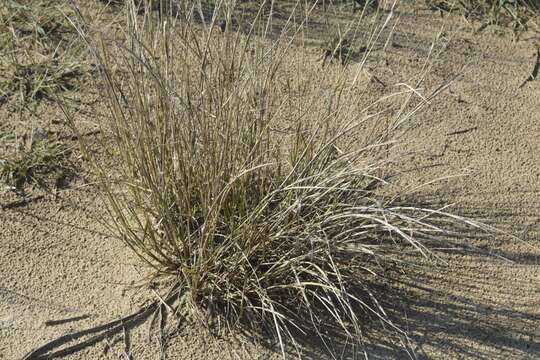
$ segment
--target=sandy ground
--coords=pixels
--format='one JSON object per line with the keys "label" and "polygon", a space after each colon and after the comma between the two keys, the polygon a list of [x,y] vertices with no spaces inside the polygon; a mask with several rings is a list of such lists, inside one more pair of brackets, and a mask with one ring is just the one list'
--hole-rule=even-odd
{"label": "sandy ground", "polygon": [[[404,178],[403,185],[421,184],[430,179],[463,173],[468,175],[426,186],[425,193],[442,202],[456,202],[460,212],[479,218],[520,238],[502,234],[489,237],[471,236],[463,241],[484,251],[441,251],[435,268],[422,263],[407,273],[388,295],[386,306],[396,317],[396,323],[409,333],[409,338],[381,338],[375,328],[368,331],[366,349],[370,358],[431,358],[532,359],[540,355],[540,80],[530,81],[521,86],[533,67],[540,38],[533,34],[515,43],[510,33],[497,34],[491,27],[479,34],[473,34],[473,28],[457,15],[444,18],[419,6],[403,4],[398,11],[399,21],[386,51],[375,51],[367,67],[380,80],[369,83],[368,96],[379,97],[387,85],[416,82],[433,40],[444,25],[438,48],[445,48],[432,62],[432,67],[421,86],[423,94],[428,94],[440,85],[453,81],[449,88],[412,119],[408,130],[402,137],[402,148],[416,153],[410,160],[411,170]],[[144,285],[141,266],[123,245],[107,237],[98,220],[104,215],[94,190],[81,179],[76,179],[55,197],[36,188],[28,189],[30,196],[37,199],[26,204],[16,204],[18,197],[7,191],[0,193],[0,359],[16,359],[41,344],[63,334],[117,319],[136,310],[149,299],[154,299],[150,288]],[[279,358],[278,348],[261,345],[243,334],[214,337],[187,320],[186,324],[163,351],[168,359],[256,359]],[[72,355],[68,359],[125,358],[125,335],[121,334]],[[161,352],[155,340],[147,341],[145,324],[129,333],[132,359],[159,359]],[[0,122],[4,128],[28,127],[30,121],[23,116],[18,119],[0,108]],[[41,105],[42,126],[49,126],[62,117],[60,111]],[[317,49],[308,50],[300,55],[304,61],[313,62],[313,78],[319,70]],[[47,327],[46,320],[85,316],[80,320]],[[305,351],[305,358],[322,358],[321,353]],[[91,120],[81,114],[81,124]]]}

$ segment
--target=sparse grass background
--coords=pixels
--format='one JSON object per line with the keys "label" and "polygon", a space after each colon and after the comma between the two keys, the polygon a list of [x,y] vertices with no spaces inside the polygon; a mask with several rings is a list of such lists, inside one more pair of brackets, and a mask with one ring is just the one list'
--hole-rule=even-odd
{"label": "sparse grass background", "polygon": [[0,136],[0,182],[21,195],[27,185],[39,185],[42,189],[55,190],[74,177],[76,171],[71,158],[73,147],[69,140],[71,136],[65,136],[59,126],[54,126],[41,120],[41,103],[57,104],[59,99],[65,104],[70,97],[77,93],[87,80],[92,68],[87,60],[87,50],[69,20],[75,16],[72,6],[65,1],[49,0],[30,1],[26,0],[5,0],[0,3],[0,107],[12,116],[25,120],[27,131],[22,133],[13,127],[14,122],[4,122]]}
{"label": "sparse grass background", "polygon": [[484,24],[482,28],[488,25],[498,25],[508,27],[512,29],[516,37],[528,30],[532,27],[538,29],[540,14],[540,2],[537,0],[464,0],[460,1],[448,0],[425,0],[431,9],[439,11],[443,14],[444,12],[458,11],[462,12],[463,16],[469,21],[477,20]]}
{"label": "sparse grass background", "polygon": [[70,7],[65,1],[43,1],[5,0],[0,5],[0,87],[0,105],[13,98],[18,105],[27,105],[34,100],[47,99],[51,100],[59,93],[75,89],[81,82],[87,70],[84,54],[85,49],[78,39],[75,31],[69,23],[68,17],[74,15]]}
{"label": "sparse grass background", "polygon": [[[54,181],[62,181],[65,177],[71,177],[74,167],[70,162],[69,158],[73,149],[57,138],[53,135],[41,130],[37,130],[18,138],[19,137],[5,135],[0,138],[2,145],[0,159],[0,182],[18,191],[22,190],[25,183],[35,183],[47,188],[54,185]],[[57,178],[52,180],[53,184],[50,184],[52,176]]]}
{"label": "sparse grass background", "polygon": [[[370,113],[371,107],[352,106],[343,100],[350,96],[362,67],[351,80],[344,71],[321,91],[305,92],[284,81],[283,62],[293,51],[292,41],[303,25],[288,20],[280,36],[272,41],[255,37],[253,32],[264,33],[270,21],[259,12],[247,34],[218,29],[216,16],[206,28],[186,18],[164,20],[150,10],[141,16],[131,2],[127,7],[126,43],[116,48],[106,39],[85,38],[101,68],[111,117],[101,123],[103,133],[113,139],[103,141],[107,153],[113,154],[118,166],[113,173],[91,154],[86,154],[95,166],[108,207],[110,233],[125,242],[154,272],[154,276],[174,280],[179,310],[195,315],[204,323],[223,318],[227,327],[246,325],[252,330],[264,329],[278,340],[284,356],[289,344],[300,350],[306,336],[315,333],[329,352],[336,351],[329,345],[336,334],[343,336],[356,352],[361,346],[364,323],[370,318],[397,332],[375,294],[375,284],[384,282],[387,270],[399,265],[402,254],[431,257],[431,247],[448,241],[456,224],[488,228],[437,208],[426,208],[414,201],[412,190],[392,188],[391,182],[403,160],[389,152],[399,127],[426,103],[425,99],[412,105],[413,90],[392,95],[403,101],[398,112]],[[231,21],[232,5],[222,2],[215,11]],[[114,70],[127,69],[127,76]]]}

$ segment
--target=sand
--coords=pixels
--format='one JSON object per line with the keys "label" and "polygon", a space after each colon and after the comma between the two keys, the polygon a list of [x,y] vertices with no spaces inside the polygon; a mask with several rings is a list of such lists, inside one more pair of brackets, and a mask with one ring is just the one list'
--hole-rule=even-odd
{"label": "sand", "polygon": [[[440,85],[452,81],[450,86],[412,119],[408,131],[402,135],[400,148],[416,153],[410,160],[411,171],[403,177],[403,185],[421,184],[430,179],[459,174],[468,174],[424,187],[424,192],[443,202],[455,202],[459,212],[481,219],[521,239],[503,234],[488,237],[472,236],[461,240],[484,251],[440,251],[435,267],[422,261],[401,278],[401,282],[388,297],[386,305],[400,327],[407,331],[409,338],[380,338],[375,326],[367,334],[366,351],[371,358],[406,358],[407,350],[419,358],[534,359],[540,354],[540,79],[524,83],[533,68],[540,37],[531,31],[516,43],[510,31],[490,27],[478,34],[473,33],[480,23],[468,24],[460,15],[440,16],[419,4],[404,3],[398,10],[399,21],[386,51],[375,51],[367,67],[386,87],[398,83],[415,83],[435,37],[444,26],[437,49],[444,49],[435,59],[421,87],[425,95]],[[122,243],[107,236],[105,227],[97,221],[105,215],[94,188],[81,178],[77,178],[55,196],[32,186],[26,190],[31,201],[17,205],[20,198],[7,190],[0,193],[0,359],[18,359],[34,348],[63,334],[108,322],[129,314],[155,298],[152,289],[145,285],[141,264]],[[184,326],[163,351],[168,359],[263,359],[280,357],[279,349],[258,343],[245,334],[214,337],[186,318]],[[64,115],[52,104],[39,104],[40,119],[34,119],[28,114],[18,117],[0,107],[0,129],[15,131],[37,125],[54,128]],[[126,358],[124,334],[120,334],[67,357],[71,359]],[[147,323],[129,332],[131,359],[160,359],[159,344],[146,338]],[[318,51],[314,48],[298,56],[313,64],[313,77],[319,72]],[[85,316],[80,320],[47,327],[46,321],[69,318]],[[375,97],[385,90],[373,79],[367,90]],[[80,114],[80,122],[91,129],[91,115]],[[324,353],[305,351],[305,358],[324,358]],[[319,42],[315,33],[313,43]]]}

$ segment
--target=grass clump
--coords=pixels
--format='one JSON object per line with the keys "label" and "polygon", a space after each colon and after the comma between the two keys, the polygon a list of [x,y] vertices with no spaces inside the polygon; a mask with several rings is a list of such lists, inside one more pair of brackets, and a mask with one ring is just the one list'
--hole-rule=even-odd
{"label": "grass clump", "polygon": [[[270,331],[280,343],[284,357],[287,342],[299,348],[305,335],[316,333],[330,350],[328,329],[334,329],[356,344],[361,343],[364,319],[373,316],[393,327],[373,292],[372,284],[384,278],[384,269],[394,263],[402,252],[429,255],[429,246],[449,233],[438,225],[460,221],[456,217],[399,200],[401,195],[386,189],[394,160],[389,153],[390,135],[410,114],[401,111],[394,118],[383,117],[387,126],[379,134],[380,124],[368,125],[377,116],[349,101],[355,88],[346,76],[331,79],[316,92],[298,94],[287,80],[286,59],[297,28],[288,22],[280,37],[274,41],[253,37],[254,28],[269,23],[258,14],[248,34],[216,31],[214,22],[205,28],[187,19],[162,21],[149,12],[139,17],[133,4],[128,8],[127,45],[113,51],[105,39],[94,47],[103,72],[110,116],[101,126],[111,138],[103,143],[118,165],[113,175],[94,158],[110,214],[110,229],[153,269],[156,276],[167,276],[175,280],[185,308],[203,318],[223,316],[230,326],[245,324]],[[231,9],[227,3],[217,10],[230,15]],[[113,70],[119,67],[127,69],[128,77]],[[305,71],[306,62],[296,71]]]}

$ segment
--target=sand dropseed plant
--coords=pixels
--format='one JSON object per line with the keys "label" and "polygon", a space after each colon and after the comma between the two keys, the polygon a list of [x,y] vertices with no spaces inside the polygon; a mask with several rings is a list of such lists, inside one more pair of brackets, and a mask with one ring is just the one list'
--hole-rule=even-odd
{"label": "sand dropseed plant", "polygon": [[[102,125],[106,146],[117,164],[113,172],[94,158],[109,211],[111,232],[123,241],[159,275],[175,279],[184,310],[207,317],[222,316],[229,326],[247,324],[254,329],[267,328],[279,343],[284,357],[289,344],[299,348],[305,334],[317,334],[326,346],[329,328],[342,333],[354,344],[361,343],[364,320],[372,316],[393,327],[370,287],[404,250],[428,256],[431,243],[445,238],[447,232],[440,224],[467,221],[439,210],[404,204],[394,192],[385,190],[395,162],[390,152],[392,132],[411,114],[401,111],[395,116],[383,111],[374,115],[349,103],[354,89],[351,79],[344,76],[328,80],[315,91],[300,93],[283,79],[290,75],[286,62],[300,24],[287,21],[276,37],[265,37],[271,27],[261,11],[235,32],[227,28],[222,34],[215,26],[219,16],[232,17],[234,6],[219,1],[210,20],[203,23],[193,21],[197,6],[180,11],[176,18],[159,16],[149,11],[140,15],[132,2],[127,8],[126,42],[115,48],[106,40],[88,42],[100,62],[110,115]],[[385,118],[384,132],[380,124],[369,126],[370,121]],[[302,67],[317,66],[306,62],[294,73],[301,78]]]}

